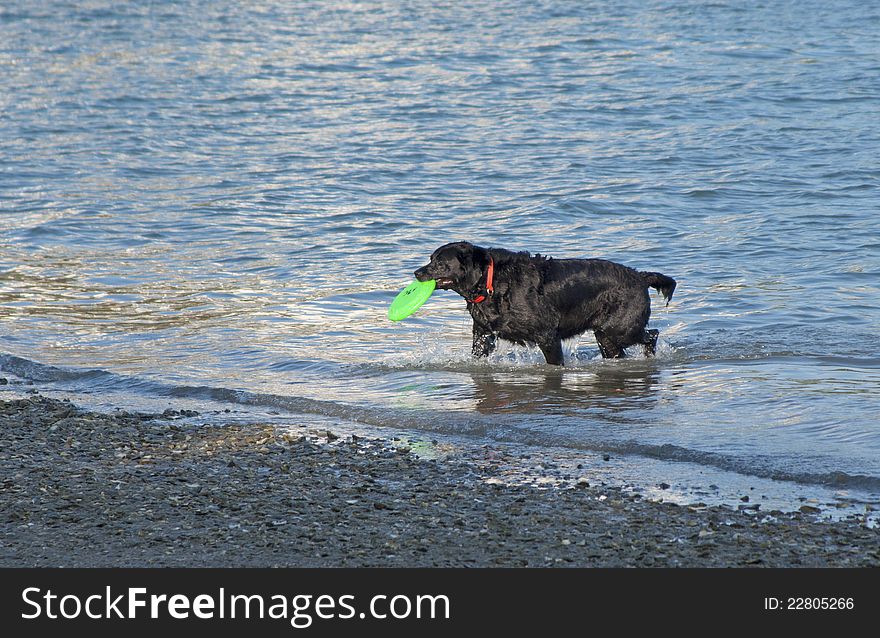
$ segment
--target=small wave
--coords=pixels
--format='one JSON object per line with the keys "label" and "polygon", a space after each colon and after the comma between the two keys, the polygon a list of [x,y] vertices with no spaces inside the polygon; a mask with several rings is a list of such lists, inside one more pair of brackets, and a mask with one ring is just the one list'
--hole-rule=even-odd
{"label": "small wave", "polygon": [[831,470],[822,472],[799,471],[780,466],[780,461],[771,457],[743,457],[699,450],[671,444],[643,443],[633,439],[622,441],[565,437],[556,432],[537,427],[529,417],[521,418],[508,414],[480,414],[443,412],[442,416],[435,410],[365,406],[291,395],[264,393],[206,385],[176,385],[116,374],[101,370],[83,370],[62,368],[43,364],[9,354],[0,354],[0,370],[26,380],[108,390],[123,390],[155,396],[206,401],[257,407],[290,413],[329,417],[384,429],[403,429],[545,448],[560,448],[643,457],[672,462],[688,463],[715,468],[748,476],[802,484],[827,486],[839,489],[854,489],[880,493],[880,477]]}
{"label": "small wave", "polygon": [[112,373],[106,371],[89,369],[85,370],[61,368],[39,363],[9,354],[0,354],[0,370],[26,380],[38,382],[52,382],[90,380],[96,380],[113,377]]}

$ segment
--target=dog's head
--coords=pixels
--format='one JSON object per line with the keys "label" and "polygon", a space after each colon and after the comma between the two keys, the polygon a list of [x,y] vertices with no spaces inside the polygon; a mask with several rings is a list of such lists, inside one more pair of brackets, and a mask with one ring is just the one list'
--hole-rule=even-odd
{"label": "dog's head", "polygon": [[476,288],[490,262],[490,255],[487,249],[474,245],[468,242],[455,242],[439,247],[431,256],[428,264],[416,270],[414,274],[417,280],[422,281],[435,280],[437,289],[450,289],[463,294]]}

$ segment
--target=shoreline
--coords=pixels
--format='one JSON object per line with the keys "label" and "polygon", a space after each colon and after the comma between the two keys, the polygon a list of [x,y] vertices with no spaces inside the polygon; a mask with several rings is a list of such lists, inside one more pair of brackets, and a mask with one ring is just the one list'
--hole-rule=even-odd
{"label": "shoreline", "polygon": [[648,500],[619,488],[591,484],[588,476],[574,483],[537,485],[509,481],[501,463],[483,462],[454,451],[440,458],[425,458],[386,439],[350,436],[328,431],[321,436],[303,436],[272,424],[204,424],[195,412],[169,410],[159,414],[88,412],[68,402],[35,395],[0,402],[0,567],[197,567],[276,566],[517,567],[728,566],[825,567],[880,566],[880,531],[855,518],[833,521],[818,520],[808,512],[757,512],[720,505],[690,506]]}

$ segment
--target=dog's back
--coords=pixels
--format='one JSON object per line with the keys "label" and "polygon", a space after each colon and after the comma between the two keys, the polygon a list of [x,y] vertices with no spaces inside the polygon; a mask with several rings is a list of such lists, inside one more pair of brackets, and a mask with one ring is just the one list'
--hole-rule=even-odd
{"label": "dog's back", "polygon": [[[590,329],[606,328],[613,323],[640,324],[643,328],[650,314],[650,301],[647,294],[647,283],[636,270],[614,262],[600,259],[548,259],[544,265],[543,293],[547,301],[558,314],[558,335],[562,340],[574,337]],[[627,314],[625,318],[620,316],[622,310]]]}

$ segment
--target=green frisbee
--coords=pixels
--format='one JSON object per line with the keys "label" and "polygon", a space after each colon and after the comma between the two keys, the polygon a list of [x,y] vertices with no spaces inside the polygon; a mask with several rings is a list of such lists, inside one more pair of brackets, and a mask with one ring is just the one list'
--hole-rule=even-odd
{"label": "green frisbee", "polygon": [[415,312],[418,308],[422,306],[432,294],[436,286],[435,280],[430,280],[422,282],[416,280],[411,283],[398,294],[391,304],[388,311],[388,318],[393,321],[400,321],[406,318]]}

